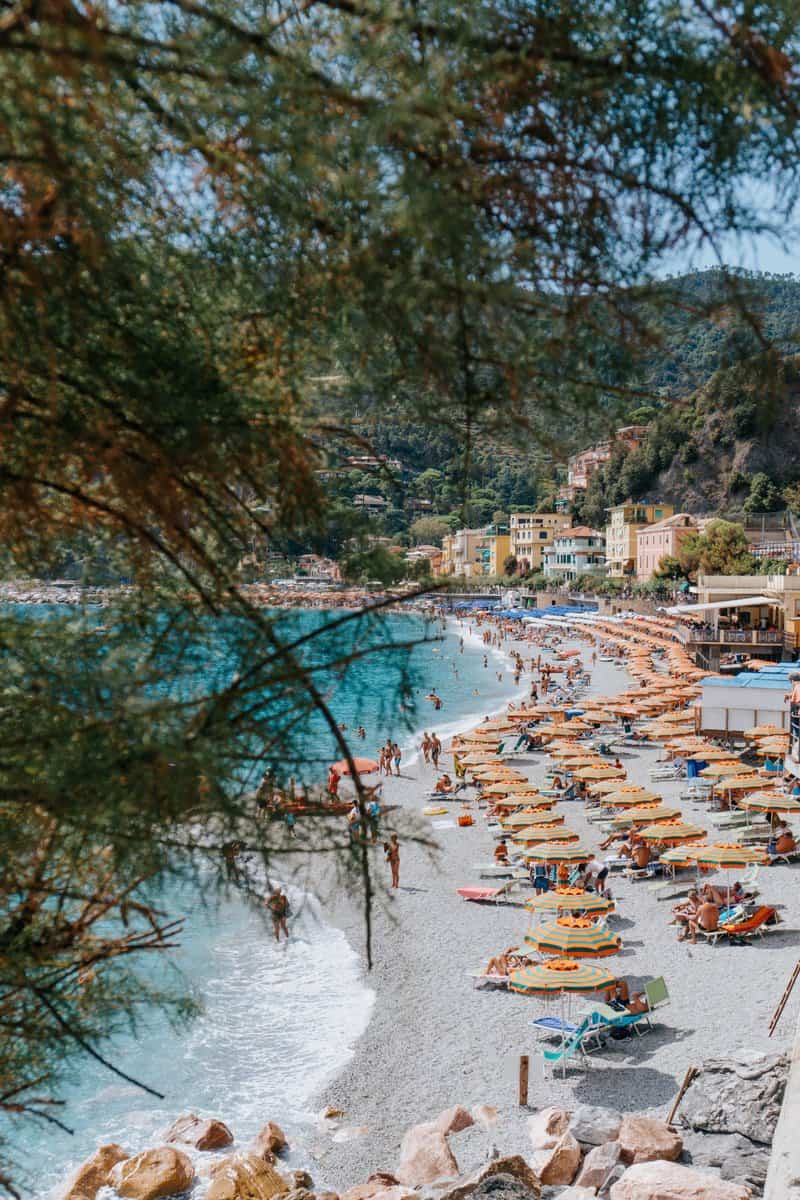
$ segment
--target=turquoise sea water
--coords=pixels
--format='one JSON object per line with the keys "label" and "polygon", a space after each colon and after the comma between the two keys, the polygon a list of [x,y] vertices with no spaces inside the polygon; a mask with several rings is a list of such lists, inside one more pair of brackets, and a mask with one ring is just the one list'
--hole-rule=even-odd
{"label": "turquoise sea water", "polygon": [[[37,1184],[31,1195],[54,1198],[70,1170],[101,1142],[116,1141],[132,1152],[158,1142],[158,1135],[175,1116],[187,1111],[218,1116],[230,1124],[242,1145],[269,1119],[278,1116],[296,1145],[313,1134],[312,1098],[344,1064],[368,1020],[373,999],[356,955],[342,934],[325,924],[324,913],[313,898],[295,894],[291,941],[277,948],[260,917],[231,894],[207,909],[188,885],[171,885],[163,904],[170,912],[186,916],[185,932],[174,962],[204,1010],[187,1029],[175,1031],[159,1013],[151,1014],[138,1038],[120,1038],[106,1051],[120,1069],[166,1094],[162,1102],[125,1083],[88,1058],[82,1060],[74,1078],[62,1094],[67,1103],[61,1117],[74,1129],[74,1136],[30,1124],[15,1129],[12,1144]],[[396,614],[361,639],[363,645],[429,639],[409,651],[365,655],[342,676],[326,681],[329,702],[338,722],[367,729],[365,741],[353,741],[355,752],[371,755],[388,736],[404,747],[404,767],[412,764],[422,729],[435,730],[443,739],[488,711],[502,708],[517,691],[504,660],[490,650],[485,668],[483,647],[474,635],[452,623],[446,627],[410,614]],[[305,734],[305,750],[321,774],[336,746],[324,724],[312,722]],[[291,614],[295,633],[315,629],[329,618],[317,612]],[[425,696],[434,688],[444,703],[437,715]],[[405,710],[398,707],[398,693],[405,689]]]}

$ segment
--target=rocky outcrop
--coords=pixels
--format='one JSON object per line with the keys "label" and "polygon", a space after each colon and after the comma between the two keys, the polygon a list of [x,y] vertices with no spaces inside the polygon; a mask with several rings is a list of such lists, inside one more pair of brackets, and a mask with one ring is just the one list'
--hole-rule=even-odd
{"label": "rocky outcrop", "polygon": [[534,1151],[547,1150],[555,1146],[560,1139],[568,1130],[571,1118],[569,1112],[561,1108],[551,1106],[541,1110],[528,1119],[528,1131],[531,1144]]}
{"label": "rocky outcrop", "polygon": [[624,1117],[620,1126],[618,1138],[622,1161],[628,1164],[644,1163],[659,1160],[676,1161],[682,1152],[682,1138],[662,1121],[641,1115],[629,1114]]}
{"label": "rocky outcrop", "polygon": [[573,1114],[569,1124],[569,1131],[582,1146],[600,1146],[614,1141],[618,1136],[622,1121],[622,1115],[615,1110],[598,1106],[580,1105]]}
{"label": "rocky outcrop", "polygon": [[95,1200],[99,1190],[110,1183],[112,1170],[115,1165],[126,1160],[130,1156],[118,1145],[113,1143],[100,1146],[90,1157],[77,1168],[67,1185],[62,1200]]}
{"label": "rocky outcrop", "polygon": [[223,1149],[233,1143],[233,1133],[221,1120],[200,1118],[194,1114],[187,1114],[177,1118],[164,1135],[164,1141],[168,1143],[178,1143],[193,1146],[196,1150],[209,1151]]}
{"label": "rocky outcrop", "polygon": [[206,1193],[206,1200],[269,1200],[287,1193],[291,1190],[288,1181],[261,1157],[255,1154],[242,1153],[230,1155],[214,1165],[211,1171],[211,1181]]}
{"label": "rocky outcrop", "polygon": [[195,1173],[191,1160],[184,1153],[168,1145],[145,1151],[117,1163],[111,1171],[111,1184],[121,1196],[133,1200],[157,1200],[161,1197],[178,1196],[187,1191],[194,1183]]}
{"label": "rocky outcrop", "polygon": [[762,1143],[757,1143],[739,1134],[704,1134],[688,1132],[684,1134],[684,1150],[683,1159],[698,1169],[712,1168],[721,1178],[745,1183],[757,1194],[763,1191],[770,1160],[770,1148]]}
{"label": "rocky outcrop", "polygon": [[621,1149],[619,1143],[615,1141],[610,1141],[601,1146],[594,1146],[587,1154],[583,1161],[580,1171],[575,1180],[576,1185],[598,1189],[604,1186],[621,1159]]}
{"label": "rocky outcrop", "polygon": [[552,1148],[535,1152],[531,1164],[542,1185],[564,1185],[572,1183],[581,1162],[581,1152],[579,1144],[568,1130],[561,1137]]}
{"label": "rocky outcrop", "polygon": [[680,1123],[695,1131],[720,1134],[739,1134],[753,1142],[770,1145],[779,1114],[787,1080],[788,1064],[785,1056],[741,1053],[729,1058],[706,1061],[687,1091],[680,1108]]}
{"label": "rocky outcrop", "polygon": [[458,1165],[444,1135],[435,1121],[412,1126],[403,1137],[400,1149],[400,1159],[396,1175],[401,1184],[411,1187],[423,1186],[441,1180],[454,1179],[458,1174]]}
{"label": "rocky outcrop", "polygon": [[416,1194],[398,1183],[394,1178],[392,1183],[385,1182],[386,1176],[380,1172],[377,1176],[371,1177],[366,1183],[350,1189],[343,1193],[340,1200],[416,1200]]}
{"label": "rocky outcrop", "polygon": [[676,1163],[661,1160],[634,1165],[627,1170],[619,1181],[615,1182],[610,1191],[610,1200],[750,1200],[751,1192],[745,1185],[722,1180],[711,1174],[703,1173]]}

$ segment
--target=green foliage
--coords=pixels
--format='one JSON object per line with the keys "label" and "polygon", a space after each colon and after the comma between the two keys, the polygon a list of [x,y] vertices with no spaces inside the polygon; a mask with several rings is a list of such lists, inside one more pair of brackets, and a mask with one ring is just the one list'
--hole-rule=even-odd
{"label": "green foliage", "polygon": [[388,586],[399,582],[406,577],[406,564],[400,555],[390,553],[384,546],[378,545],[358,552],[345,559],[342,565],[343,576],[348,582],[363,584],[375,581]]}
{"label": "green foliage", "polygon": [[442,517],[421,517],[412,523],[409,530],[414,544],[433,545],[441,546],[444,537],[453,531],[449,522]]}
{"label": "green foliage", "polygon": [[503,567],[503,574],[507,577],[512,577],[517,573],[518,567],[518,560],[513,554],[506,557],[502,565]]}
{"label": "green foliage", "polygon": [[745,513],[752,514],[777,511],[782,505],[782,493],[778,486],[765,473],[761,472],[753,476],[751,480],[749,493],[742,506]]}
{"label": "green foliage", "polygon": [[703,533],[692,533],[680,545],[677,557],[685,577],[694,578],[700,569],[706,574],[720,575],[753,574],[758,570],[758,561],[749,551],[744,528],[739,524],[723,520],[713,520]]}

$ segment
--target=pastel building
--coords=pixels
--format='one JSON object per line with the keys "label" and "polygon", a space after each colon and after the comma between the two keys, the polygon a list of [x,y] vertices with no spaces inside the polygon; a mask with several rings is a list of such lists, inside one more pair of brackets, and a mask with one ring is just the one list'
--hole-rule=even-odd
{"label": "pastel building", "polygon": [[608,508],[609,517],[605,532],[607,570],[608,576],[621,577],[634,574],[637,564],[637,534],[644,526],[651,525],[673,515],[674,510],[671,505],[628,502]]}
{"label": "pastel building", "polygon": [[551,545],[544,550],[543,570],[545,575],[570,580],[579,575],[588,573],[599,574],[604,573],[606,560],[605,551],[605,538],[601,532],[582,525],[564,530],[555,536]]}
{"label": "pastel building", "polygon": [[636,557],[636,576],[641,581],[646,581],[652,578],[658,569],[663,558],[668,556],[676,557],[682,543],[690,536],[699,531],[699,525],[695,517],[687,513],[678,513],[637,530],[636,537],[637,550]]}
{"label": "pastel building", "polygon": [[510,553],[518,560],[518,571],[542,571],[545,549],[551,545],[555,536],[572,523],[569,514],[554,512],[552,513],[511,513],[509,526],[510,538]]}

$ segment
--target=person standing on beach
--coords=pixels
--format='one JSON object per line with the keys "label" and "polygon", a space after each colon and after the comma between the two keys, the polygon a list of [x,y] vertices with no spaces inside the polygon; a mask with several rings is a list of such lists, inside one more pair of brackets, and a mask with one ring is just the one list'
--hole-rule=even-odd
{"label": "person standing on beach", "polygon": [[431,742],[430,737],[427,731],[424,731],[421,746],[424,763],[427,764],[430,762],[430,756]]}
{"label": "person standing on beach", "polygon": [[391,885],[393,889],[399,888],[399,870],[400,854],[398,837],[396,833],[392,833],[389,842],[384,844],[385,859],[389,863],[391,871]]}
{"label": "person standing on beach", "polygon": [[435,733],[431,735],[430,757],[435,769],[438,769],[438,763],[442,748],[442,745],[437,735]]}
{"label": "person standing on beach", "polygon": [[280,940],[281,931],[288,941],[289,936],[287,924],[287,919],[290,909],[288,899],[278,885],[265,902],[271,914],[276,942]]}
{"label": "person standing on beach", "polygon": [[400,776],[400,767],[402,755],[399,745],[395,743],[392,748],[392,755],[395,766],[395,772],[398,777]]}

